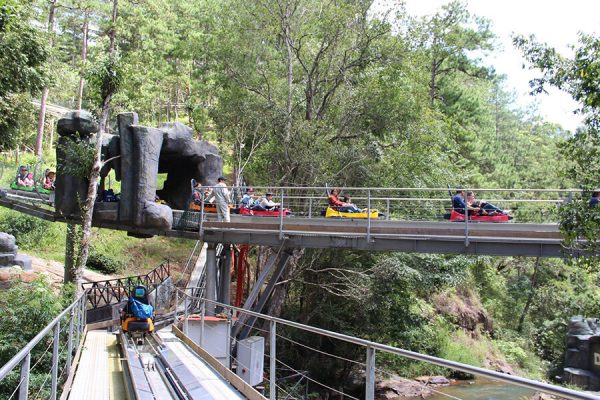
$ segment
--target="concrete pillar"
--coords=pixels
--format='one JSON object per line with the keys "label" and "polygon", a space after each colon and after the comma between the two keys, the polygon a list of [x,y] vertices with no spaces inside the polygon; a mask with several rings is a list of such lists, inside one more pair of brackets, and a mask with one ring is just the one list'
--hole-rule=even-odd
{"label": "concrete pillar", "polygon": [[[216,262],[216,245],[212,243],[208,244],[206,259],[206,280],[205,293],[204,297],[208,300],[216,300],[217,267]],[[207,303],[206,310],[206,315],[213,316],[215,308],[213,304]]]}
{"label": "concrete pillar", "polygon": [[230,305],[230,293],[231,273],[230,275],[231,261],[232,253],[230,245],[225,245],[222,255],[219,272],[219,288],[217,297],[219,302]]}

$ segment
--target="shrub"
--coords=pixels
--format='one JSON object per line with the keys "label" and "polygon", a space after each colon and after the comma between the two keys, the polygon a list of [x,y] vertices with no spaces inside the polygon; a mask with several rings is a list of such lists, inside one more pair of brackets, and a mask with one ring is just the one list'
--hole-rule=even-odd
{"label": "shrub", "polygon": [[18,213],[10,213],[2,215],[0,219],[0,231],[2,231],[15,236],[17,245],[26,248],[30,248],[40,246],[43,239],[50,226],[49,222],[38,218]]}
{"label": "shrub", "polygon": [[93,248],[90,251],[86,265],[87,268],[101,272],[107,274],[111,274],[119,272],[123,270],[124,266],[124,262],[114,257],[100,252]]}

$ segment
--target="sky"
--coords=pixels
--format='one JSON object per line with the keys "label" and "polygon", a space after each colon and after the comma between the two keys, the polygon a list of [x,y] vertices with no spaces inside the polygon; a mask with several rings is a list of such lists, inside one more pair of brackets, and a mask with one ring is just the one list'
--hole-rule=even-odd
{"label": "sky", "polygon": [[[550,90],[548,95],[529,96],[529,79],[540,75],[536,71],[522,68],[525,61],[518,50],[513,47],[511,37],[513,33],[528,36],[533,33],[540,42],[544,42],[555,48],[564,55],[572,55],[569,44],[577,44],[577,34],[580,32],[600,34],[600,0],[469,0],[467,3],[469,11],[474,15],[486,17],[492,21],[492,30],[497,36],[498,50],[484,59],[484,63],[494,66],[496,73],[507,75],[507,89],[516,93],[518,105],[525,107],[531,104],[537,104],[538,111],[545,120],[561,124],[565,128],[573,131],[580,123],[581,117],[572,113],[578,106],[570,96],[557,90]],[[405,0],[406,8],[410,15],[420,16],[434,14],[449,0]]]}

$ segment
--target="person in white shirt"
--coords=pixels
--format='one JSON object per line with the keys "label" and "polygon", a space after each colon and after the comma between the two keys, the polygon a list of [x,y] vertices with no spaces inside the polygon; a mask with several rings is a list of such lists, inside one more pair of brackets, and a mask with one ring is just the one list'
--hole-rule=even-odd
{"label": "person in white shirt", "polygon": [[230,192],[227,187],[225,181],[225,177],[219,177],[218,182],[216,186],[213,191],[209,194],[208,201],[212,200],[214,197],[217,208],[217,220],[221,222],[230,222],[230,213],[229,209],[230,197]]}
{"label": "person in white shirt", "polygon": [[269,211],[274,209],[280,206],[280,203],[276,203],[272,201],[273,197],[273,193],[266,193],[264,198],[261,200],[260,205],[264,209]]}

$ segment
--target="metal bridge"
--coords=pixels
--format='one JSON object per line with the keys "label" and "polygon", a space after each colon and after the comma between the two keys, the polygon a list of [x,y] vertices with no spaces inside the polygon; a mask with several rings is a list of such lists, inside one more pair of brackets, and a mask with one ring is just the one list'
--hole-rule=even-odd
{"label": "metal bridge", "polygon": [[[562,257],[565,251],[562,245],[562,238],[556,223],[558,206],[573,195],[576,189],[489,189],[478,191],[493,198],[489,201],[513,210],[515,223],[477,223],[467,220],[460,222],[445,221],[441,215],[449,211],[450,200],[447,189],[437,188],[345,188],[346,192],[355,194],[354,201],[371,209],[376,208],[385,216],[375,219],[370,217],[362,219],[351,218],[335,219],[321,217],[320,213],[326,204],[325,187],[277,187],[261,189],[278,193],[277,201],[293,211],[293,216],[280,215],[271,217],[232,215],[230,223],[216,222],[215,214],[188,210],[173,210],[173,227],[168,230],[145,229],[112,222],[95,220],[93,226],[127,231],[137,235],[160,235],[201,240],[210,244],[247,244],[277,246],[283,245],[287,248],[342,248],[360,250],[507,256]],[[0,200],[0,205],[41,218],[52,221],[79,223],[77,219],[68,219],[56,214],[49,199],[30,193],[10,191]],[[241,193],[244,188],[233,188],[234,192]]]}

